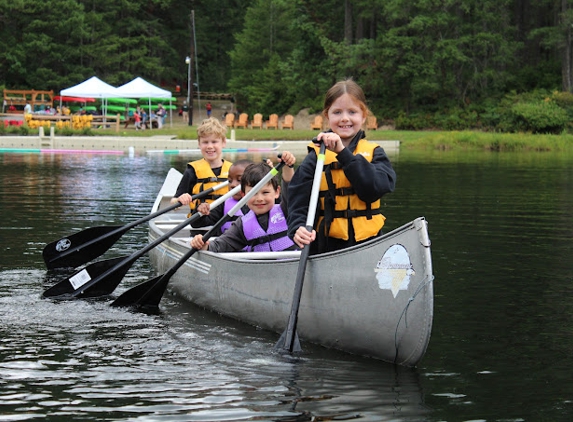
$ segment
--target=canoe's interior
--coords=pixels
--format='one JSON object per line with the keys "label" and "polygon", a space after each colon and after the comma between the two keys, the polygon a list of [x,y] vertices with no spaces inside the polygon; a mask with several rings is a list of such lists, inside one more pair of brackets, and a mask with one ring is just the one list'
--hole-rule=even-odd
{"label": "canoe's interior", "polygon": [[[219,254],[228,259],[240,261],[243,260],[273,260],[277,259],[284,260],[290,259],[297,260],[300,255],[300,251],[286,251],[284,252],[266,252],[262,253],[254,252],[247,253],[241,252]],[[187,219],[187,214],[182,213],[179,209],[156,218],[153,222],[158,229],[165,233],[183,222]],[[170,240],[175,243],[190,248],[190,228],[184,228],[171,237]],[[168,207],[169,203],[162,202],[162,208]],[[198,230],[203,230],[207,231],[208,228],[202,228]]]}

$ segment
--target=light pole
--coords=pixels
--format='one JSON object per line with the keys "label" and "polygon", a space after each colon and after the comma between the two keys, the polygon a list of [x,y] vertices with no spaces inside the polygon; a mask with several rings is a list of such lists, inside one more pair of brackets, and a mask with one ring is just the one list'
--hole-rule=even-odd
{"label": "light pole", "polygon": [[191,70],[193,66],[194,48],[194,10],[192,10],[190,16],[191,30],[190,51],[190,55],[186,58],[186,62],[188,65],[188,97],[189,117],[189,121],[188,125],[192,127],[193,121],[193,74]]}
{"label": "light pole", "polygon": [[188,85],[187,96],[188,114],[189,118],[188,119],[188,126],[192,126],[193,107],[191,102],[192,100],[192,93],[191,68],[192,60],[190,56],[186,56],[185,62],[188,66]]}

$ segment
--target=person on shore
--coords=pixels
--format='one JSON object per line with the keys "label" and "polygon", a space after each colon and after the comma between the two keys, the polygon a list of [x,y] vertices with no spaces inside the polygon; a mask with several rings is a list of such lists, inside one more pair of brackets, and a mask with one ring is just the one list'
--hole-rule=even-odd
{"label": "person on shore", "polygon": [[26,101],[26,103],[24,109],[24,114],[32,114],[32,108],[29,102],[30,101]]}
{"label": "person on shore", "polygon": [[209,118],[211,116],[212,110],[212,106],[210,102],[207,102],[206,107],[207,117]]}
{"label": "person on shore", "polygon": [[[192,195],[208,189],[227,180],[229,176],[229,170],[232,164],[231,162],[223,159],[223,149],[226,145],[226,136],[227,128],[216,118],[204,119],[197,129],[198,141],[198,145],[203,158],[195,161],[189,162],[174,196],[171,201],[173,203],[180,202],[184,205],[189,205],[192,214],[194,212],[201,201],[192,201]],[[210,203],[221,196],[221,192],[213,192],[202,201]]]}
{"label": "person on shore", "polygon": [[138,105],[133,115],[134,121],[134,125],[136,130],[140,130],[141,128],[141,107]]}
{"label": "person on shore", "polygon": [[159,102],[157,112],[156,110],[155,115],[157,119],[158,129],[160,129],[163,127],[167,113],[166,110],[161,103],[160,104]]}
{"label": "person on shore", "polygon": [[183,121],[186,123],[190,122],[189,121],[189,107],[186,100],[185,102],[184,100],[182,107],[182,113]]}
{"label": "person on shore", "polygon": [[289,212],[288,216],[289,236],[301,249],[310,244],[312,254],[342,249],[365,241],[380,235],[385,219],[381,209],[380,197],[395,190],[396,175],[384,150],[377,144],[366,140],[362,127],[369,112],[364,94],[360,86],[350,79],[337,83],[327,91],[324,102],[323,114],[329,122],[330,130],[319,133],[316,139],[327,147],[320,189],[320,197],[317,213],[318,218],[317,229],[310,232],[305,227],[319,146],[312,143],[308,146],[309,153],[297,170],[289,187]]}
{"label": "person on shore", "polygon": [[140,108],[141,125],[141,129],[144,130],[146,129],[148,120],[148,115],[144,108]]}
{"label": "person on shore", "polygon": [[[288,200],[287,195],[281,195],[278,177],[275,176],[252,197],[247,203],[249,212],[237,220],[220,236],[205,242],[202,235],[196,235],[191,240],[191,246],[196,249],[201,249],[216,252],[223,252],[252,251],[256,252],[294,250],[296,246],[292,240],[287,236],[287,224]],[[267,162],[251,164],[245,168],[241,181],[241,192],[246,195],[272,168]],[[288,185],[294,173],[293,167],[296,161],[295,156],[286,150],[280,159],[288,166],[283,167],[282,176],[284,192],[288,189]],[[281,198],[280,204],[276,204],[277,198]]]}

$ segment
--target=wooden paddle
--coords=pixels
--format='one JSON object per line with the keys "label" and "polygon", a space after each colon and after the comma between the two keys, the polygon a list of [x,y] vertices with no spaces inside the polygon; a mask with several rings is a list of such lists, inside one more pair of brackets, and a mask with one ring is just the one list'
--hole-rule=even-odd
{"label": "wooden paddle", "polygon": [[[124,226],[100,226],[89,228],[47,244],[43,250],[43,258],[48,269],[67,267],[76,267],[84,264],[102,255],[129,230],[134,227],[183,205],[179,202],[177,203]],[[221,189],[228,185],[228,180],[211,188],[192,196],[193,200],[200,199],[208,195],[213,192]]]}
{"label": "wooden paddle", "polygon": [[[84,298],[103,296],[111,294],[119,284],[129,269],[137,259],[153,248],[161,243],[202,216],[201,212],[195,214],[165,234],[149,244],[145,248],[130,255],[90,264],[82,270],[78,271],[70,277],[56,284],[44,292],[43,296],[47,298],[69,299],[80,296]],[[239,185],[210,204],[211,209],[221,204],[227,199],[240,191]]]}
{"label": "wooden paddle", "polygon": [[[292,303],[290,316],[285,330],[274,347],[275,350],[281,349],[290,352],[302,352],[298,336],[296,329],[298,317],[298,313],[303,287],[305,272],[310,250],[310,243],[302,249],[300,257]],[[319,193],[325,157],[325,145],[321,143],[316,165],[311,193],[306,223],[306,228],[310,233],[313,229],[314,221],[319,197]]]}
{"label": "wooden paddle", "polygon": [[[157,308],[171,278],[176,272],[197,250],[192,248],[172,267],[165,273],[139,284],[120,295],[111,305],[115,307],[133,307],[139,310],[152,311]],[[233,217],[235,213],[245,205],[251,197],[252,197],[274,177],[282,167],[285,164],[281,161],[264,177],[230,210],[202,237],[204,241],[208,240],[216,231]]]}

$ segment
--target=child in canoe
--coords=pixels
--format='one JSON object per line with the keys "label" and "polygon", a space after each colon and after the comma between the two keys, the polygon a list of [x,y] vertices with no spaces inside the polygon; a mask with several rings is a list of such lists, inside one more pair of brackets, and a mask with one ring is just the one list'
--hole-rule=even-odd
{"label": "child in canoe", "polygon": [[[204,215],[192,225],[195,228],[204,227],[213,225],[232,209],[242,197],[244,195],[240,190],[239,192],[214,209],[210,209],[209,203],[204,202],[197,207],[197,211]],[[253,160],[243,159],[232,164],[229,170],[228,183],[229,191],[241,184],[241,180],[246,167],[251,164],[253,164]],[[231,220],[222,226],[219,233],[212,234],[218,236],[227,230],[231,226],[232,222],[248,212],[249,208],[246,204],[233,216]]]}
{"label": "child in canoe", "polygon": [[[288,201],[285,194],[281,195],[281,188],[277,177],[276,176],[247,202],[249,212],[236,221],[220,236],[207,242],[203,241],[202,235],[197,235],[191,239],[191,246],[196,249],[201,249],[216,252],[259,251],[272,251],[295,250],[295,244],[288,238],[286,221]],[[266,163],[256,163],[248,166],[243,173],[241,181],[241,190],[243,194],[248,193],[272,168]],[[285,151],[280,159],[289,167],[284,167],[282,172],[283,190],[287,189],[294,172],[293,167],[296,161],[292,153]],[[281,201],[277,205],[276,200],[280,197]]]}
{"label": "child in canoe", "polygon": [[[189,162],[174,196],[170,203],[180,202],[184,205],[189,205],[192,214],[194,212],[201,201],[192,201],[192,195],[208,189],[227,180],[229,175],[229,170],[232,163],[223,159],[223,149],[226,145],[226,134],[227,128],[217,118],[209,118],[204,120],[197,129],[198,141],[198,145],[203,158],[195,161]],[[216,191],[206,197],[203,201],[209,203],[220,197],[225,193]]]}
{"label": "child in canoe", "polygon": [[360,86],[351,80],[344,80],[331,87],[325,96],[323,114],[328,119],[330,130],[317,135],[317,140],[325,143],[326,151],[320,190],[320,199],[317,212],[318,220],[317,229],[309,232],[305,226],[319,147],[313,144],[308,145],[309,153],[300,165],[289,186],[289,212],[288,217],[289,237],[301,248],[311,244],[310,254],[339,250],[365,241],[381,234],[385,219],[381,211],[381,196],[394,190],[396,181],[396,175],[384,150],[377,144],[366,140],[362,127],[369,113],[364,94]]}

